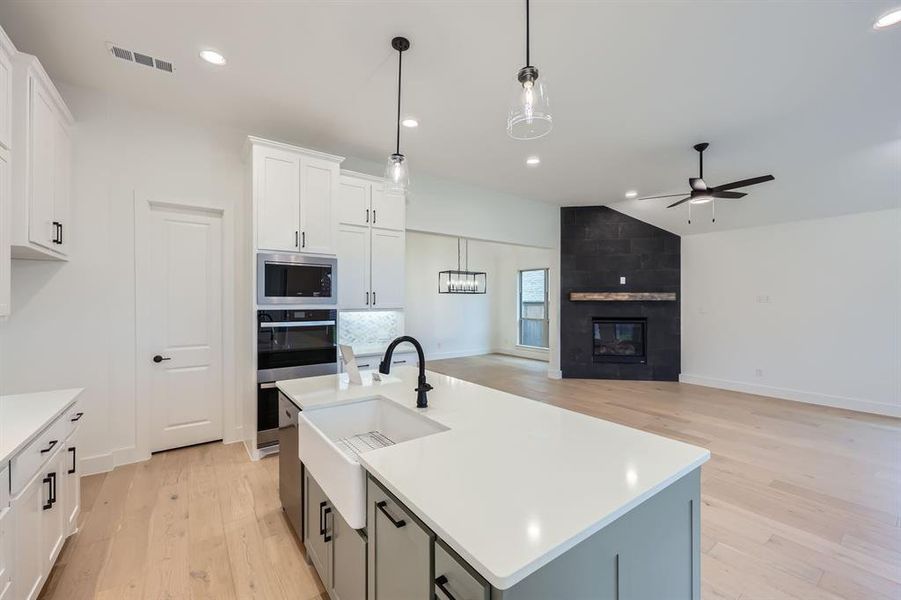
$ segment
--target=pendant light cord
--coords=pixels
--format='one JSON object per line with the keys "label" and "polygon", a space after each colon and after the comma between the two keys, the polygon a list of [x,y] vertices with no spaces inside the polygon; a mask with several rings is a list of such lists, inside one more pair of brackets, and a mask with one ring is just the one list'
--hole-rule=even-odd
{"label": "pendant light cord", "polygon": [[400,142],[401,114],[401,92],[402,70],[402,50],[398,50],[399,57],[398,62],[398,85],[397,118],[396,148],[396,154],[400,154],[399,149]]}
{"label": "pendant light cord", "polygon": [[526,0],[526,66],[531,66],[530,57],[530,16],[529,12],[530,4],[529,0]]}

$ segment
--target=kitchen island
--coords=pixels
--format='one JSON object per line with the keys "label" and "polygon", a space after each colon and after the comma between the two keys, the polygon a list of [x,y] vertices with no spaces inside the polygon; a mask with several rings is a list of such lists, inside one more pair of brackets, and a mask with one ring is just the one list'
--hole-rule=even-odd
{"label": "kitchen island", "polygon": [[[337,538],[342,528],[356,530],[365,549],[369,600],[400,600],[431,597],[512,599],[563,598],[699,598],[700,466],[710,458],[708,450],[429,371],[429,407],[415,409],[417,369],[402,366],[378,382],[366,371],[362,385],[350,385],[345,374],[278,382],[279,390],[301,409],[298,447],[319,512],[305,521],[306,548]],[[411,420],[411,428],[401,429],[382,447],[355,452],[345,446],[354,434],[384,433],[395,420]],[[332,591],[349,569],[332,563],[330,567],[316,565],[333,597],[347,597]],[[337,544],[331,554],[320,548],[318,561],[333,560],[341,553]],[[355,422],[375,425],[376,431],[353,431]]]}

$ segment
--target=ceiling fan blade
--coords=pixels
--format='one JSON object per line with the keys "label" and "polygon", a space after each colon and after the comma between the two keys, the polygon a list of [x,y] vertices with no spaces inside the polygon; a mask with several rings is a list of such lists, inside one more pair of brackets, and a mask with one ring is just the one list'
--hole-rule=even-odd
{"label": "ceiling fan blade", "polygon": [[691,196],[682,199],[668,206],[667,207],[667,208],[671,208],[679,205],[691,199]]}
{"label": "ceiling fan blade", "polygon": [[645,200],[654,199],[667,198],[681,196],[684,194],[682,193],[675,193],[677,194],[662,195],[652,196],[637,198],[637,200]]}
{"label": "ceiling fan blade", "polygon": [[728,183],[711,188],[714,191],[721,191],[730,190],[736,188],[754,185],[765,182],[774,180],[773,175],[766,175]]}
{"label": "ceiling fan blade", "polygon": [[740,192],[724,191],[714,191],[710,194],[715,198],[723,198],[736,199],[741,198],[747,195],[747,193]]}
{"label": "ceiling fan blade", "polygon": [[701,177],[693,178],[695,177],[689,179],[689,183],[692,190],[700,191],[704,191],[708,189],[706,184]]}

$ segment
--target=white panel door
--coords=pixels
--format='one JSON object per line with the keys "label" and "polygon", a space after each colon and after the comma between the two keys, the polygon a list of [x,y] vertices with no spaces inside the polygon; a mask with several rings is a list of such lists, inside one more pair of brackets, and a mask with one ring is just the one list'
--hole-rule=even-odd
{"label": "white panel door", "polygon": [[27,182],[30,187],[29,210],[29,238],[31,242],[56,250],[55,235],[53,220],[55,180],[55,162],[56,158],[54,145],[57,124],[50,100],[45,95],[42,88],[30,79],[31,91],[30,119],[31,137],[30,175]]}
{"label": "white panel door", "polygon": [[149,381],[150,449],[156,451],[221,439],[223,431],[222,362],[222,268],[221,215],[152,205],[150,212],[150,232],[146,239],[149,261],[147,272],[137,276],[148,278],[137,288],[145,290],[144,307],[138,314],[149,322],[140,324],[139,348],[146,349],[138,358],[140,367],[150,371],[144,381]]}
{"label": "white panel door", "polygon": [[346,309],[368,308],[370,300],[370,228],[365,226],[349,225],[341,224],[338,228],[337,236],[338,282],[338,300],[339,308]]}
{"label": "white panel door", "polygon": [[40,531],[42,556],[42,572],[45,574],[49,573],[57,558],[67,536],[66,519],[66,488],[65,484],[66,462],[66,453],[57,445],[58,449],[44,468],[46,477],[50,478],[51,497],[48,503],[42,506]]}
{"label": "white panel door", "polygon": [[77,528],[77,520],[80,513],[80,503],[81,499],[80,484],[80,472],[77,459],[78,454],[77,441],[77,434],[72,434],[66,444],[66,457],[65,455],[66,468],[64,477],[65,481],[65,504],[66,534],[72,534]]}
{"label": "white panel door", "polygon": [[304,157],[302,162],[300,208],[301,230],[301,251],[311,253],[334,254],[335,221],[333,212],[339,179],[339,166],[333,162],[314,158]]}
{"label": "white panel door", "polygon": [[9,58],[2,49],[0,52],[0,144],[7,148],[11,148],[11,122],[12,100],[12,66]]}
{"label": "white panel door", "polygon": [[374,185],[372,197],[372,226],[384,229],[391,229],[401,231],[405,230],[405,195],[394,192],[381,191],[384,186]]}
{"label": "white panel door", "polygon": [[371,269],[372,291],[371,306],[378,309],[403,308],[404,304],[405,280],[405,235],[403,231],[385,230],[377,228],[371,228]]}
{"label": "white panel door", "polygon": [[257,212],[257,248],[263,250],[298,251],[300,244],[299,234],[300,212],[300,156],[292,153],[266,148],[255,148],[254,153],[254,181]]}
{"label": "white panel door", "polygon": [[338,224],[368,226],[370,211],[370,193],[373,187],[371,183],[367,181],[347,176],[341,176],[337,212]]}
{"label": "white panel door", "polygon": [[13,526],[14,526],[11,509],[6,506],[0,506],[0,600],[12,600],[13,596],[11,575],[12,573],[13,549]]}

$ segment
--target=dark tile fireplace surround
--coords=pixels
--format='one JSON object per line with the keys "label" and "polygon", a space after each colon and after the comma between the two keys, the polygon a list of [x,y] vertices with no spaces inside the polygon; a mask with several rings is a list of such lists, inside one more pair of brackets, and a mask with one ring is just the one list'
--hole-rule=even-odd
{"label": "dark tile fireplace surround", "polygon": [[[680,339],[680,237],[606,207],[566,207],[561,209],[561,367],[565,378],[587,378],[676,381],[681,370]],[[570,301],[570,292],[632,292],[675,293],[677,300],[605,301]],[[626,277],[626,285],[620,284],[620,277]]]}

